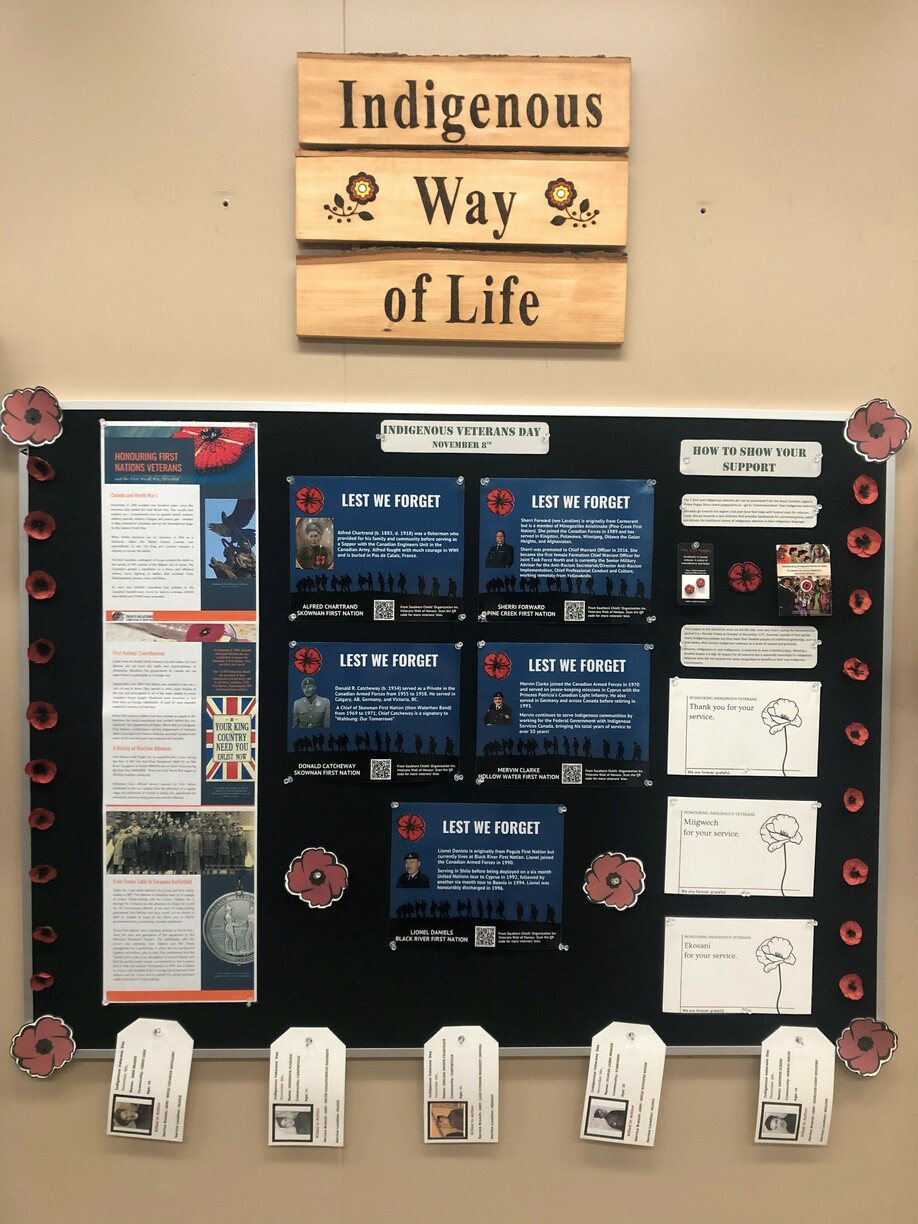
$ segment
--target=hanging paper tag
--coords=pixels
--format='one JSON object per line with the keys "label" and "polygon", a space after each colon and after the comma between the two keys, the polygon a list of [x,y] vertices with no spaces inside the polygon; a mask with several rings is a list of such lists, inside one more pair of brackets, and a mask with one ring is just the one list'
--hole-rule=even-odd
{"label": "hanging paper tag", "polygon": [[755,1137],[756,1143],[795,1143],[799,1145],[825,1145],[828,1141],[834,1091],[835,1047],[818,1029],[810,1027],[781,1026],[763,1041],[760,1068],[759,1098]]}
{"label": "hanging paper tag", "polygon": [[581,1138],[653,1147],[667,1047],[652,1028],[646,1025],[615,1022],[607,1026],[593,1037],[590,1066],[584,1104]]}
{"label": "hanging paper tag", "polygon": [[327,1028],[290,1027],[272,1044],[270,1054],[269,1121],[269,1146],[307,1145],[340,1147],[344,1145],[345,1081],[346,1046]]}
{"label": "hanging paper tag", "polygon": [[140,1018],[121,1031],[117,1039],[109,1105],[108,1134],[179,1142],[183,1140],[184,1118],[194,1041],[177,1021]]}
{"label": "hanging paper tag", "polygon": [[425,1095],[424,1110],[424,1139],[427,1143],[447,1140],[471,1143],[496,1143],[498,1139],[499,1044],[480,1026],[444,1026],[426,1043],[424,1051]]}

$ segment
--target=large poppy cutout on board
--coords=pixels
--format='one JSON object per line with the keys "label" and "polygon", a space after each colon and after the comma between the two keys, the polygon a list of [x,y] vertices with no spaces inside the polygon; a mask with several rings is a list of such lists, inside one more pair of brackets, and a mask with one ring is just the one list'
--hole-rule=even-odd
{"label": "large poppy cutout on board", "polygon": [[25,1024],[11,1041],[10,1053],[18,1068],[33,1078],[46,1079],[55,1071],[70,1062],[77,1050],[72,1030],[59,1016],[43,1015],[30,1024]]}
{"label": "large poppy cutout on board", "polygon": [[285,879],[285,885],[288,892],[297,897],[311,908],[328,908],[342,897],[348,885],[348,868],[338,861],[336,855],[319,846],[305,850],[290,863]]}
{"label": "large poppy cutout on board", "polygon": [[845,439],[869,462],[884,462],[901,450],[910,435],[911,424],[908,419],[898,414],[886,400],[874,399],[856,409],[849,418],[845,426]]}
{"label": "large poppy cutout on board", "polygon": [[592,903],[623,911],[635,905],[645,886],[645,875],[641,860],[616,852],[607,852],[594,858],[584,877],[583,891]]}
{"label": "large poppy cutout on board", "polygon": [[0,404],[0,431],[13,443],[19,445],[41,446],[53,443],[60,435],[62,430],[60,406],[55,396],[44,387],[16,389],[6,395]]}
{"label": "large poppy cutout on board", "polygon": [[851,1021],[836,1042],[836,1049],[839,1057],[850,1071],[862,1076],[875,1076],[884,1063],[888,1062],[897,1048],[898,1036],[883,1022],[870,1018],[858,1018]]}

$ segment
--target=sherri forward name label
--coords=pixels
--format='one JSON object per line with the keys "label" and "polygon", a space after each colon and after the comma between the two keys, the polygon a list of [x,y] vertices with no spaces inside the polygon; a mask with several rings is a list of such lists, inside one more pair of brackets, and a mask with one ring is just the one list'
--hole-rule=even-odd
{"label": "sherri forward name label", "polygon": [[499,477],[484,479],[480,486],[479,613],[481,619],[517,619],[570,622],[631,620],[644,617],[650,612],[654,491],[653,481],[520,479]]}
{"label": "sherri forward name label", "polygon": [[640,786],[648,776],[650,651],[643,644],[570,644],[479,642],[476,777],[479,783],[527,782],[617,786]]}
{"label": "sherri forward name label", "polygon": [[296,476],[290,483],[291,543],[291,620],[325,618],[380,621],[457,619],[461,611],[463,556],[463,479]]}
{"label": "sherri forward name label", "polygon": [[397,782],[433,781],[456,774],[459,761],[459,645],[448,643],[293,642],[290,647],[288,671],[288,764],[291,777],[346,781]]}

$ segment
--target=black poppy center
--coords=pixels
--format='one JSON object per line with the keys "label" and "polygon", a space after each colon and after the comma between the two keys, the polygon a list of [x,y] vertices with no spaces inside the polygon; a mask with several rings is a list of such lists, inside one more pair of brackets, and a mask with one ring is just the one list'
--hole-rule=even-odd
{"label": "black poppy center", "polygon": [[885,425],[881,422],[875,422],[868,427],[868,432],[871,437],[875,439],[883,437],[885,433]]}
{"label": "black poppy center", "polygon": [[23,418],[26,423],[32,425],[40,423],[42,416],[40,410],[34,407],[30,407],[25,412]]}
{"label": "black poppy center", "polygon": [[318,869],[317,869],[310,873],[309,878],[310,882],[315,885],[319,885],[325,881],[326,877],[325,873]]}
{"label": "black poppy center", "polygon": [[219,428],[209,428],[202,431],[201,438],[202,440],[208,442],[214,441],[220,438],[221,434]]}
{"label": "black poppy center", "polygon": [[868,547],[871,542],[871,538],[866,535],[861,535],[856,537],[855,542],[858,548],[862,549]]}
{"label": "black poppy center", "polygon": [[212,632],[211,628],[206,626],[201,629],[200,634],[201,638],[209,637]]}
{"label": "black poppy center", "polygon": [[866,1036],[861,1038],[856,1042],[859,1050],[866,1052],[874,1048],[874,1042],[872,1038]]}
{"label": "black poppy center", "polygon": [[850,874],[852,878],[859,878],[861,874],[860,870],[857,868],[851,868]]}
{"label": "black poppy center", "polygon": [[37,1054],[47,1054],[52,1052],[53,1048],[53,1044],[50,1039],[42,1038],[37,1041],[35,1048]]}
{"label": "black poppy center", "polygon": [[606,884],[611,888],[616,888],[622,884],[622,878],[618,873],[612,872],[606,876]]}

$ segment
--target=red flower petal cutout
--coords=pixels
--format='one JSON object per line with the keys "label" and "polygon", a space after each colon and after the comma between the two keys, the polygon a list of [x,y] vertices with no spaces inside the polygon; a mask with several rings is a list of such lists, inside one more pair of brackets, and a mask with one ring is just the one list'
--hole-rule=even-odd
{"label": "red flower petal cutout", "polygon": [[348,868],[338,861],[335,854],[327,851],[322,847],[314,847],[305,850],[290,863],[285,879],[285,886],[288,892],[297,897],[311,908],[328,908],[342,897],[348,886]]}
{"label": "red flower petal cutout", "polygon": [[293,660],[295,668],[306,675],[314,675],[321,669],[323,660],[320,651],[314,647],[301,647],[295,651]]}
{"label": "red flower petal cutout", "polygon": [[862,615],[868,611],[872,605],[872,599],[869,593],[866,589],[860,588],[851,592],[848,600],[849,606],[856,615]]}
{"label": "red flower petal cutout", "polygon": [[867,505],[875,503],[879,496],[879,492],[876,480],[868,475],[863,475],[856,478],[853,484],[853,490],[856,501],[862,505]]}
{"label": "red flower petal cutout", "polygon": [[49,759],[41,758],[36,758],[27,763],[24,769],[32,782],[42,784],[50,783],[57,774],[57,764]]}
{"label": "red flower petal cutout", "polygon": [[59,716],[55,707],[50,703],[42,701],[34,701],[26,708],[26,719],[34,729],[40,730],[50,729],[57,725]]}
{"label": "red flower petal cutout", "polygon": [[865,883],[869,873],[868,865],[862,860],[858,858],[852,858],[845,861],[843,865],[843,877],[846,883],[850,885],[855,886]]}
{"label": "red flower petal cutout", "polygon": [[317,516],[324,506],[324,495],[319,488],[312,486],[299,489],[294,497],[297,508],[310,517]]}
{"label": "red flower petal cutout", "polygon": [[43,664],[49,662],[53,657],[56,649],[54,643],[48,639],[44,638],[38,638],[31,642],[27,650],[27,658],[32,662],[38,664]]}
{"label": "red flower petal cutout", "polygon": [[46,944],[54,943],[58,939],[58,935],[54,928],[49,925],[40,925],[33,928],[32,937],[35,942]]}
{"label": "red flower petal cutout", "polygon": [[607,852],[594,858],[584,877],[583,892],[592,903],[620,910],[631,908],[645,889],[645,875],[642,861],[617,852]]}
{"label": "red flower petal cutout", "polygon": [[846,974],[839,981],[839,988],[842,994],[848,999],[854,1001],[858,1001],[864,997],[864,988],[862,978],[857,974]]}
{"label": "red flower petal cutout", "polygon": [[857,746],[862,746],[868,741],[870,733],[867,727],[863,724],[859,722],[852,722],[846,726],[845,731],[846,736],[851,744]]}
{"label": "red flower petal cutout", "polygon": [[39,446],[53,443],[62,431],[60,405],[52,393],[43,387],[16,389],[5,396],[0,404],[0,430],[13,444]]}
{"label": "red flower petal cutout", "polygon": [[10,1045],[10,1053],[18,1068],[33,1078],[47,1078],[56,1070],[65,1065],[72,1059],[76,1049],[72,1029],[58,1017],[44,1014],[32,1023],[24,1025],[15,1036]]}
{"label": "red flower petal cutout", "polygon": [[213,471],[232,466],[240,460],[254,444],[255,438],[254,430],[250,428],[222,427],[185,427],[174,432],[172,438],[191,438],[194,442],[194,462],[196,471]]}
{"label": "red flower petal cutout", "polygon": [[744,561],[731,564],[727,574],[730,587],[738,593],[750,593],[759,589],[762,584],[762,572],[760,567],[752,561]]}
{"label": "red flower petal cutout", "polygon": [[865,526],[853,529],[847,536],[847,547],[852,554],[865,558],[873,557],[879,550],[882,544],[882,536],[875,529]]}
{"label": "red flower petal cutout", "polygon": [[839,929],[839,933],[840,937],[845,944],[849,946],[857,946],[861,941],[863,937],[863,931],[861,925],[856,921],[850,920],[843,923]]}
{"label": "red flower petal cutout", "polygon": [[510,658],[505,652],[490,652],[484,657],[483,666],[484,673],[496,680],[501,680],[511,673],[512,663]]}
{"label": "red flower petal cutout", "polygon": [[56,521],[51,515],[43,511],[36,510],[28,512],[22,525],[26,533],[31,539],[44,540],[50,537],[56,529]]}
{"label": "red flower petal cutout", "polygon": [[844,674],[854,681],[864,681],[870,676],[870,668],[865,662],[855,657],[851,657],[846,660],[843,666]]}
{"label": "red flower petal cutout", "polygon": [[42,600],[53,597],[57,588],[56,580],[45,571],[35,570],[30,573],[25,582],[25,589],[33,599]]}
{"label": "red flower petal cutout", "polygon": [[28,823],[31,828],[39,831],[43,831],[51,827],[54,823],[56,819],[55,813],[49,809],[42,807],[35,807],[30,812],[28,818]]}
{"label": "red flower petal cutout", "polygon": [[839,1057],[850,1071],[863,1076],[875,1076],[883,1064],[889,1061],[898,1046],[898,1036],[884,1023],[871,1018],[857,1018],[844,1030],[836,1043],[836,1049]]}
{"label": "red flower petal cutout", "polygon": [[55,980],[52,974],[45,972],[37,972],[31,976],[30,981],[31,989],[35,992],[39,992],[53,986]]}
{"label": "red flower petal cutout", "polygon": [[851,787],[845,791],[843,800],[846,808],[852,812],[857,812],[863,808],[865,801],[865,797],[862,791],[856,788]]}
{"label": "red flower petal cutout", "polygon": [[910,435],[911,423],[907,418],[900,416],[886,399],[874,399],[856,409],[849,418],[845,427],[845,437],[858,453],[871,462],[884,462],[901,449]]}
{"label": "red flower petal cutout", "polygon": [[421,815],[413,813],[404,813],[397,822],[397,831],[402,838],[412,842],[422,839],[426,830],[426,823]]}
{"label": "red flower petal cutout", "polygon": [[501,516],[506,516],[514,509],[515,499],[510,489],[498,488],[489,491],[485,498],[487,509],[492,513]]}
{"label": "red flower petal cutout", "polygon": [[47,460],[40,456],[35,454],[30,454],[27,462],[26,469],[29,476],[40,482],[44,482],[54,480],[56,475],[55,469]]}
{"label": "red flower petal cutout", "polygon": [[56,868],[49,864],[40,864],[32,867],[29,872],[29,876],[32,882],[36,884],[45,884],[57,878],[58,872]]}

